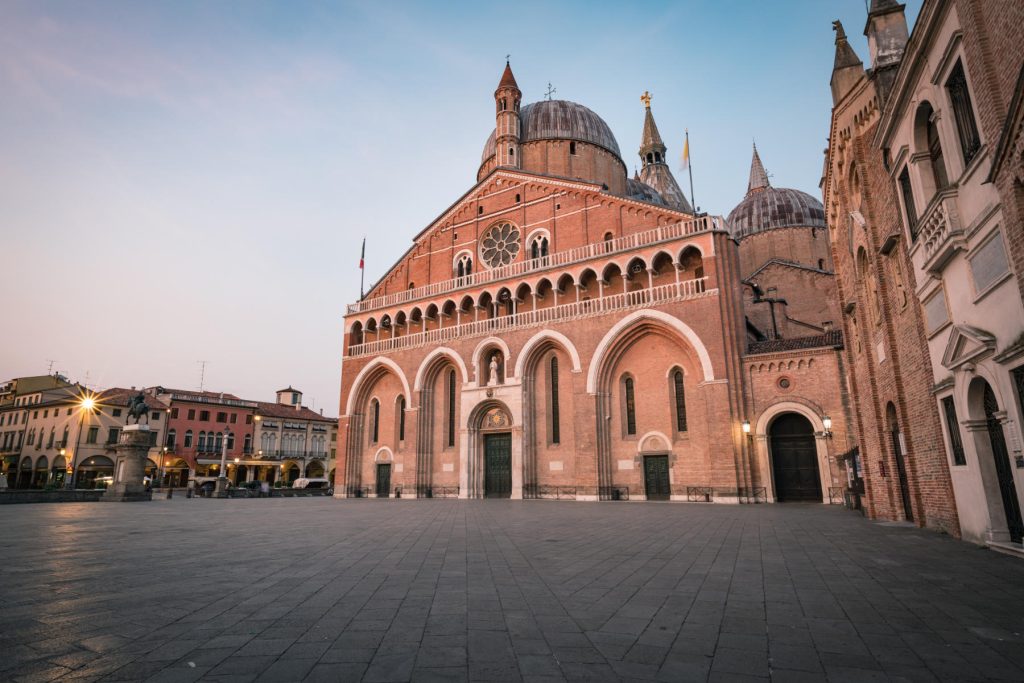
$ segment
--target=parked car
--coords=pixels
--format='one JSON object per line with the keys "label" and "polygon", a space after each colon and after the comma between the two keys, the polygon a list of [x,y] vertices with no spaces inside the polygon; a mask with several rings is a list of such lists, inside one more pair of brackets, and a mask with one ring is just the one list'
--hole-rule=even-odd
{"label": "parked car", "polygon": [[330,488],[330,481],[326,478],[298,478],[293,482],[292,487],[294,489],[326,489]]}

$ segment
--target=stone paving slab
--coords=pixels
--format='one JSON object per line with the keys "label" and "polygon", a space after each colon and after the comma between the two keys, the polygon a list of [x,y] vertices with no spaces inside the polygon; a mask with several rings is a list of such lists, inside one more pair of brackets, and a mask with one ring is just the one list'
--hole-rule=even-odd
{"label": "stone paving slab", "polygon": [[875,524],[841,508],[813,505],[723,505],[530,501],[268,499],[214,500],[181,498],[123,505],[65,504],[0,508],[0,681],[167,681],[650,681],[871,681],[1024,680],[1024,562],[916,528]]}

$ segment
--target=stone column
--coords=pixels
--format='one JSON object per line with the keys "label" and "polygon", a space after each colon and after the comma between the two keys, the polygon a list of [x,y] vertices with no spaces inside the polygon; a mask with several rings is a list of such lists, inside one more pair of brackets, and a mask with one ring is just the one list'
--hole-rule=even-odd
{"label": "stone column", "polygon": [[110,502],[148,501],[152,499],[152,493],[146,490],[144,483],[145,467],[149,449],[151,431],[149,425],[126,425],[120,433],[119,440],[115,448],[116,452],[113,481],[100,500]]}

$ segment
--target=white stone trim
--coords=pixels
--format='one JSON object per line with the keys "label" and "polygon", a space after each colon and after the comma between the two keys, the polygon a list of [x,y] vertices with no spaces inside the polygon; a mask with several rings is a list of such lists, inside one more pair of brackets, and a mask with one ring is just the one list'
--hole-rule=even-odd
{"label": "white stone trim", "polygon": [[823,503],[829,504],[829,489],[832,485],[827,443],[828,439],[824,435],[824,426],[819,415],[807,405],[791,401],[784,401],[770,406],[758,416],[752,435],[756,442],[757,460],[761,480],[765,485],[768,501],[773,502],[777,501],[767,428],[771,420],[782,414],[791,412],[799,414],[810,421],[814,430],[815,445],[819,469],[819,476]]}
{"label": "white stone trim", "polygon": [[349,391],[348,399],[346,403],[346,412],[344,418],[353,414],[355,398],[362,384],[371,372],[381,366],[384,366],[396,374],[396,375],[401,382],[406,395],[411,397],[411,393],[408,382],[403,371],[399,365],[391,359],[386,357],[379,356],[363,367],[356,377]]}
{"label": "white stone trim", "polygon": [[677,318],[661,311],[649,309],[643,309],[634,312],[624,317],[606,333],[596,348],[589,367],[587,382],[587,393],[594,394],[597,390],[597,376],[598,370],[606,355],[609,348],[621,332],[639,320],[648,319],[654,320],[664,323],[679,333],[696,351],[704,376],[704,382],[710,382],[714,380],[714,373],[708,351],[698,335],[687,325]]}
{"label": "white stone trim", "polygon": [[[472,355],[473,371],[474,372],[473,379],[477,383],[480,379],[480,356],[484,348],[489,345],[494,344],[500,347],[504,355],[505,379],[506,383],[510,378],[508,370],[512,365],[512,355],[508,344],[502,339],[498,337],[490,336],[481,341],[475,348]],[[468,384],[468,378],[464,381]],[[518,376],[518,369],[515,374]]]}
{"label": "white stone trim", "polygon": [[[414,381],[414,390],[418,392],[422,390],[424,377],[427,368],[434,360],[440,356],[445,356],[452,360],[458,367],[461,372],[462,378],[462,384],[468,383],[468,370],[463,360],[459,354],[449,347],[436,347],[422,361],[417,371]],[[410,400],[407,405],[411,405],[411,395]]]}
{"label": "white stone trim", "polygon": [[569,355],[572,362],[572,372],[581,372],[581,361],[579,353],[572,341],[562,333],[554,330],[546,329],[535,334],[525,343],[519,352],[515,367],[515,377],[521,377],[525,368],[525,362],[534,348],[545,340],[551,340],[562,346]]}

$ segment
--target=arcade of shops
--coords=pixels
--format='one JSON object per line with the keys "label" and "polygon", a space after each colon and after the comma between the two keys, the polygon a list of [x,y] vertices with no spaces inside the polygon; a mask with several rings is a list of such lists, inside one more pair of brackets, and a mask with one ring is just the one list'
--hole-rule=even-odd
{"label": "arcade of shops", "polygon": [[[305,462],[301,459],[287,459],[282,462],[234,458],[227,463],[227,477],[235,486],[245,482],[264,481],[272,484],[280,480],[290,484],[300,477],[325,477],[324,461],[315,458]],[[13,457],[6,464],[9,488],[16,489],[64,488],[68,474],[65,455],[57,455],[51,459],[43,454],[34,459],[27,455],[19,460]],[[112,459],[103,455],[90,455],[76,467],[74,488],[91,489],[104,486],[113,474],[114,464]],[[168,457],[158,473],[159,464],[150,457],[146,470],[146,476],[159,482],[158,487],[187,487],[190,470],[188,462],[181,458]],[[194,476],[205,477],[217,477],[220,466],[220,459],[199,458]]]}

